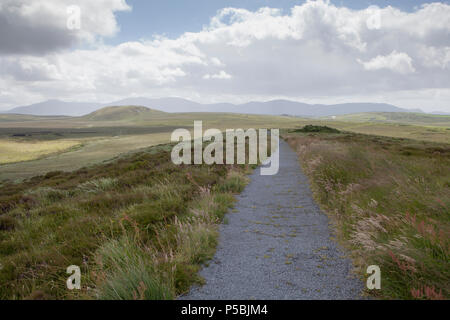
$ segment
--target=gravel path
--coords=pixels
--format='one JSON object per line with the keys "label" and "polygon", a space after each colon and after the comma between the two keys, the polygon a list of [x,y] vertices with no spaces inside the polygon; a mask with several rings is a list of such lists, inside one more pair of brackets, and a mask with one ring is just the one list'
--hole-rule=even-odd
{"label": "gravel path", "polygon": [[250,176],[251,182],[238,197],[235,209],[226,216],[229,223],[221,224],[219,243],[216,253],[212,261],[199,273],[206,281],[204,286],[191,288],[190,293],[179,299],[319,299],[356,299],[361,298],[359,294],[363,287],[362,282],[351,276],[352,264],[331,238],[328,217],[322,213],[312,198],[307,179],[300,169],[297,156],[284,141],[280,141],[280,172],[273,176],[261,176],[258,169]]}

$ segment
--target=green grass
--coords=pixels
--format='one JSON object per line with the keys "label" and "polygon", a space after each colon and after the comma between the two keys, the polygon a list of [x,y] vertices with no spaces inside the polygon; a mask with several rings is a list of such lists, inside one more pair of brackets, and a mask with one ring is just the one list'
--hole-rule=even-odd
{"label": "green grass", "polygon": [[99,262],[99,266],[97,267],[105,278],[98,287],[96,297],[102,300],[165,300],[174,298],[172,289],[159,278],[150,258],[152,253],[144,249],[146,244],[138,243],[135,239],[128,236],[123,237],[107,242],[98,249],[96,256]]}
{"label": "green grass", "polygon": [[[41,174],[45,174],[52,171],[70,171],[108,161],[121,155],[154,145],[167,143],[169,138],[169,132],[156,133],[132,135],[123,135],[112,137],[101,137],[85,139],[80,139],[82,146],[76,149],[70,149],[65,152],[54,154],[50,154],[42,158],[27,162],[11,163],[0,167],[0,183],[5,180],[14,181],[20,181]],[[46,140],[39,142],[45,144]]]}
{"label": "green grass", "polygon": [[72,140],[41,141],[26,141],[15,139],[9,140],[0,140],[0,165],[10,163],[28,161],[38,159],[53,154],[58,154],[70,150],[74,150],[81,146],[81,142]]}
{"label": "green grass", "polygon": [[[335,119],[339,121],[372,122],[401,123],[418,125],[427,126],[439,126],[450,127],[450,115],[437,115],[417,113],[397,112],[370,112],[366,113],[361,113],[345,115],[336,116]],[[332,117],[323,117],[326,119],[330,119]]]}
{"label": "green grass", "polygon": [[[170,146],[160,146],[123,156],[107,163],[68,172],[54,171],[17,184],[10,183],[0,187],[0,259],[2,266],[0,270],[0,299],[171,299],[184,292],[195,282],[202,282],[197,273],[201,264],[212,257],[217,240],[217,226],[234,200],[233,193],[240,192],[247,181],[245,174],[249,171],[246,166],[203,165],[175,166],[170,160]],[[79,265],[82,271],[82,289],[71,291],[66,288],[66,268],[70,265]]]}
{"label": "green grass", "polygon": [[374,264],[380,266],[382,277],[381,291],[369,291],[377,297],[395,299],[448,299],[450,295],[450,241],[450,145],[426,142],[349,133],[334,134],[320,133],[291,133],[286,136],[289,143],[299,154],[300,161],[311,182],[315,198],[335,223],[341,241],[349,248],[359,272],[363,276],[368,266]]}

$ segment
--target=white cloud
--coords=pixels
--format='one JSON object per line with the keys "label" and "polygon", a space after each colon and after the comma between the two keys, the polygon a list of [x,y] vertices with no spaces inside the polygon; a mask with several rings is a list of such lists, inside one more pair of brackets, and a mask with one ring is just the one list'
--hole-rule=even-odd
{"label": "white cloud", "polygon": [[213,57],[209,60],[211,60],[211,62],[214,66],[223,67],[224,65],[217,57]]}
{"label": "white cloud", "polygon": [[219,73],[210,75],[211,74],[207,74],[203,76],[203,79],[230,79],[233,77],[222,69]]}
{"label": "white cloud", "polygon": [[[107,37],[114,36],[119,29],[114,14],[118,11],[125,11],[131,9],[124,0],[48,0],[3,0],[0,4],[0,54],[43,54],[56,50],[65,49],[85,41],[92,43],[99,37]],[[71,16],[67,10],[69,6],[79,6],[81,26],[80,30],[70,30],[67,26],[67,21]]]}
{"label": "white cloud", "polygon": [[422,57],[424,66],[431,68],[435,67],[443,69],[447,69],[450,68],[450,46],[438,48],[433,46],[429,46],[421,45],[418,50],[420,56]]}
{"label": "white cloud", "polygon": [[[443,94],[437,98],[430,90],[448,90],[450,86],[448,72],[450,57],[450,5],[435,3],[424,6],[413,12],[405,12],[392,7],[357,10],[334,6],[324,1],[308,1],[283,15],[278,9],[263,8],[254,12],[242,9],[226,8],[213,17],[210,24],[199,32],[188,32],[173,40],[161,36],[147,40],[123,43],[116,46],[97,45],[91,49],[42,52],[35,48],[18,55],[0,56],[0,105],[9,106],[52,98],[72,100],[111,100],[128,96],[161,96],[176,95],[203,101],[217,101],[218,97],[232,101],[281,97],[312,102],[345,98],[350,101],[356,99],[371,101],[377,96],[390,97],[395,101],[406,101],[407,99],[396,100],[400,92],[422,92],[416,106],[409,100],[409,107],[434,108],[437,104],[450,111],[449,95]],[[86,28],[83,40],[113,35],[118,27],[114,17],[115,10],[128,10],[124,1],[83,1],[79,3],[89,12],[82,26]],[[56,12],[60,6],[53,0],[46,2],[45,12]],[[34,18],[27,20],[21,12],[21,20],[31,24],[37,24]],[[373,26],[373,15],[379,15],[379,28]],[[17,0],[21,3],[32,3],[40,1]],[[40,31],[60,29],[48,26]],[[9,9],[8,17],[18,16]],[[0,24],[2,15],[4,8],[0,6]],[[31,9],[30,17],[35,17]]]}
{"label": "white cloud", "polygon": [[388,55],[383,56],[379,55],[367,62],[364,62],[358,59],[358,61],[363,65],[366,70],[373,70],[388,69],[395,72],[402,74],[414,73],[415,70],[412,64],[412,59],[406,53],[394,51]]}

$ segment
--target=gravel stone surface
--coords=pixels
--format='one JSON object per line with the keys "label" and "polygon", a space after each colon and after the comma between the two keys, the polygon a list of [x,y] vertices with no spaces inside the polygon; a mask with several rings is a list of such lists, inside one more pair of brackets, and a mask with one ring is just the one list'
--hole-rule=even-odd
{"label": "gravel stone surface", "polygon": [[251,182],[239,196],[235,208],[226,215],[225,223],[220,226],[219,244],[214,257],[199,273],[205,280],[204,286],[194,286],[189,293],[178,298],[192,300],[217,299],[362,299],[360,293],[363,288],[363,282],[351,275],[352,264],[332,238],[328,218],[319,208],[313,200],[306,176],[302,172],[297,155],[284,141],[280,141],[280,170],[276,176],[261,176],[258,168],[251,176]]}

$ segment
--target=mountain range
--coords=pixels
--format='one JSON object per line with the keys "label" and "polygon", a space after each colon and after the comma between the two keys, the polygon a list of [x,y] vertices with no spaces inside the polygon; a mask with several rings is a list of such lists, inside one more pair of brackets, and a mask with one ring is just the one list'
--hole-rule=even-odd
{"label": "mountain range", "polygon": [[309,104],[286,100],[275,100],[264,102],[250,102],[242,104],[221,103],[207,104],[203,104],[180,98],[164,98],[154,99],[139,97],[137,98],[128,98],[103,104],[99,103],[79,102],[66,102],[58,100],[50,100],[30,105],[17,107],[5,112],[9,113],[33,115],[52,115],[81,116],[85,115],[107,106],[144,106],[156,110],[167,112],[225,112],[254,114],[285,115],[311,117],[318,117],[368,112],[424,112],[419,109],[405,109],[397,107],[393,105],[382,103],[348,103],[328,105],[320,104]]}

